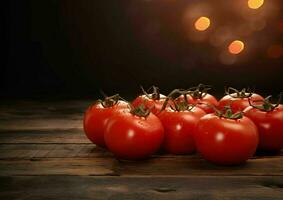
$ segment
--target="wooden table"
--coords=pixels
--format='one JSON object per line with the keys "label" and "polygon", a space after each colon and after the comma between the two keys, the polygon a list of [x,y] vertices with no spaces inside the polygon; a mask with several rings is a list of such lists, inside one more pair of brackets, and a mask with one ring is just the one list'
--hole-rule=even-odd
{"label": "wooden table", "polygon": [[232,167],[225,167],[212,165],[196,155],[183,156],[165,155],[155,155],[150,159],[138,162],[125,162],[118,161],[107,151],[96,147],[87,140],[82,129],[82,120],[83,112],[91,101],[55,101],[51,102],[43,101],[5,101],[0,104],[0,199],[25,199],[29,200],[40,199],[131,199],[139,200],[144,199],[197,199],[201,200],[212,199],[226,200],[230,199],[283,200],[283,152],[276,155],[263,155],[257,156],[250,160],[244,165]]}

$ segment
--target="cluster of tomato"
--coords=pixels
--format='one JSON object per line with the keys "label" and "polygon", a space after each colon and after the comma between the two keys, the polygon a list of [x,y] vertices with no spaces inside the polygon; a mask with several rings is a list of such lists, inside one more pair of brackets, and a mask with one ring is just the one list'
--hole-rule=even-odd
{"label": "cluster of tomato", "polygon": [[152,87],[152,91],[148,93],[143,90],[144,94],[137,97],[134,101],[130,103],[124,100],[118,95],[107,97],[103,100],[99,100],[89,107],[85,114],[84,123],[84,129],[87,136],[92,142],[99,146],[108,148],[117,158],[122,159],[134,160],[147,158],[158,151],[166,152],[172,154],[189,154],[197,152],[205,159],[211,162],[218,164],[230,165],[243,163],[253,155],[257,149],[265,151],[280,151],[283,147],[283,105],[279,104],[272,104],[269,97],[265,98],[249,90],[244,89],[240,91],[233,88],[226,89],[226,95],[218,101],[215,97],[208,93],[210,87],[206,85],[200,84],[199,86],[191,88],[187,90],[176,89],[166,96],[160,94],[157,87]]}

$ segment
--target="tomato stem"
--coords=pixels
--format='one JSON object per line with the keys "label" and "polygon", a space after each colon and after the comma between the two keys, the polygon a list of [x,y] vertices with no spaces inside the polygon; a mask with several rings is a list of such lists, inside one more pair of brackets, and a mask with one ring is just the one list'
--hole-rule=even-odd
{"label": "tomato stem", "polygon": [[225,105],[223,110],[221,110],[217,109],[214,105],[207,104],[205,103],[201,103],[199,104],[204,104],[209,107],[213,109],[215,113],[215,115],[221,118],[224,117],[222,118],[233,119],[239,119],[243,117],[243,113],[242,111],[234,113],[233,112],[232,108],[231,110],[231,105],[233,102],[234,101],[230,101],[227,105]]}
{"label": "tomato stem", "polygon": [[149,108],[147,108],[145,107],[146,101],[145,99],[139,106],[135,107],[134,107],[130,104],[131,109],[130,112],[131,114],[141,117],[145,117],[145,118],[149,116],[150,113],[154,106],[154,105]]}
{"label": "tomato stem", "polygon": [[142,91],[144,95],[150,99],[157,100],[161,99],[160,98],[160,92],[158,87],[154,86],[152,86],[152,87],[148,89],[148,91],[152,91],[150,94],[144,90],[145,89],[141,86],[140,86]]}
{"label": "tomato stem", "polygon": [[232,108],[231,110],[231,105],[233,101],[231,101],[226,105],[224,106],[224,110],[222,111],[218,110],[216,113],[217,116],[220,117],[226,118],[229,119],[241,119],[243,116],[243,112],[241,111],[234,113],[233,112]]}
{"label": "tomato stem", "polygon": [[[230,96],[234,98],[247,98],[251,97],[254,92],[254,91],[249,88],[244,88],[240,91],[232,87],[225,87],[225,94]],[[232,95],[232,93],[235,93],[235,95]]]}
{"label": "tomato stem", "polygon": [[117,104],[119,100],[127,101],[125,100],[118,94],[113,95],[111,96],[107,96],[101,89],[100,91],[104,98],[103,100],[99,99],[94,103],[98,103],[96,102],[100,103],[101,103],[101,104],[104,108],[108,108],[113,106]]}
{"label": "tomato stem", "polygon": [[[177,112],[184,111],[190,111],[196,106],[193,104],[188,103],[188,97],[187,99],[188,92],[187,90],[179,89],[175,89],[169,93],[166,98],[160,111],[161,112],[165,109],[168,104],[169,100],[171,100],[173,104],[174,105],[170,105],[170,108],[174,110],[175,111],[179,111]],[[184,99],[180,99],[179,101],[176,101],[177,98],[181,96],[182,94],[184,97]]]}
{"label": "tomato stem", "polygon": [[249,98],[248,101],[249,99],[249,105],[253,107],[254,108],[258,109],[262,111],[268,112],[272,111],[279,106],[282,99],[283,92],[282,92],[277,96],[279,97],[277,102],[276,104],[272,104],[270,100],[272,96],[272,95],[267,96],[265,99],[261,100],[256,100],[252,102],[262,102],[262,104],[260,105],[256,105],[252,104],[252,103]]}
{"label": "tomato stem", "polygon": [[212,86],[211,85],[199,84],[198,86],[192,87],[188,89],[188,94],[194,98],[195,99],[200,99],[206,96],[208,91],[208,90],[212,89]]}

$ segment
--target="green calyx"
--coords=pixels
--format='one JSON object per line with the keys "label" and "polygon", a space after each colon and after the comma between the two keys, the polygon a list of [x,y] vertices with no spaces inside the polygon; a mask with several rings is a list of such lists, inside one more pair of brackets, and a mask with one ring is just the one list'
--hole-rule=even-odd
{"label": "green calyx", "polygon": [[239,119],[241,119],[243,117],[243,113],[242,111],[234,113],[233,112],[231,108],[231,103],[232,103],[231,101],[228,105],[224,106],[224,107],[223,111],[217,110],[219,109],[214,108],[215,112],[216,115],[221,118],[234,119],[234,120]]}
{"label": "green calyx", "polygon": [[104,100],[99,99],[99,100],[96,101],[100,103],[101,103],[101,104],[104,108],[108,108],[113,106],[117,104],[119,100],[121,100],[122,99],[119,94],[115,94],[115,95],[110,96],[102,95],[104,96]]}
{"label": "green calyx", "polygon": [[132,107],[134,106],[130,105],[131,108],[130,113],[137,116],[142,117],[146,117],[144,118],[148,117],[151,111],[154,106],[150,107],[152,108],[147,108],[145,107],[146,101],[146,99],[143,103],[136,107]]}
{"label": "green calyx", "polygon": [[[173,91],[169,93],[166,98],[160,111],[161,112],[165,109],[169,102],[170,99],[174,105],[170,105],[170,108],[175,111],[181,112],[182,111],[190,111],[196,106],[193,104],[189,104],[187,99],[188,91],[181,89],[174,89]],[[184,97],[184,99],[178,99],[182,94]]]}
{"label": "green calyx", "polygon": [[[228,87],[225,87],[225,94],[230,96],[234,98],[247,98],[251,97],[254,92],[249,88],[244,88],[240,91],[234,88],[230,87],[226,88]],[[235,95],[232,95],[232,93],[235,93]]]}
{"label": "green calyx", "polygon": [[144,95],[150,99],[157,100],[161,99],[160,98],[160,92],[158,87],[154,86],[153,86],[147,90],[149,91],[147,93],[141,85],[141,89]]}
{"label": "green calyx", "polygon": [[195,104],[190,104],[184,99],[183,99],[178,102],[175,101],[177,100],[172,100],[173,104],[174,105],[170,105],[170,108],[175,111],[182,112],[187,111],[191,111],[195,106]]}
{"label": "green calyx", "polygon": [[199,84],[198,86],[192,87],[188,89],[188,94],[194,98],[195,99],[200,99],[207,95],[207,93],[211,88],[212,90],[212,86],[203,84]]}
{"label": "green calyx", "polygon": [[277,103],[276,104],[272,104],[270,101],[271,97],[272,97],[271,95],[266,97],[265,99],[261,100],[256,100],[252,102],[258,103],[256,102],[260,102],[263,104],[259,105],[253,105],[251,101],[250,100],[249,98],[249,104],[254,108],[258,109],[262,111],[268,112],[272,111],[277,107],[279,106],[282,99],[283,92],[282,94],[282,91],[279,95],[279,98]]}
{"label": "green calyx", "polygon": [[221,118],[221,117],[229,119],[235,119],[233,120],[240,119],[243,117],[243,112],[241,111],[236,113],[232,113],[234,112],[230,109],[226,109],[228,110],[224,110],[226,111],[224,112],[217,113],[216,111],[216,115]]}

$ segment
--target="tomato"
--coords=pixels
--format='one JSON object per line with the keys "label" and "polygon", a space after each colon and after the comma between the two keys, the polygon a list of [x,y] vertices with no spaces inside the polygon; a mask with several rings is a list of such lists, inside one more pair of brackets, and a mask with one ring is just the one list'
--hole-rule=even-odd
{"label": "tomato", "polygon": [[241,118],[229,118],[226,116],[218,116],[215,114],[207,114],[199,120],[196,130],[195,135],[195,139],[197,150],[203,157],[205,159],[215,164],[230,165],[240,164],[245,162],[248,159],[255,153],[258,143],[258,135],[257,128],[253,122],[248,118],[242,115]]}
{"label": "tomato", "polygon": [[202,109],[207,113],[213,113],[214,111],[213,107],[217,107],[218,106],[218,102],[216,98],[213,96],[207,93],[200,97],[193,97],[189,98],[189,103],[193,104],[197,104],[197,108],[198,107]]}
{"label": "tomato", "polygon": [[159,113],[162,107],[165,100],[166,96],[162,95],[160,95],[160,99],[154,99],[150,96],[142,95],[140,96],[139,96],[132,102],[132,106],[136,107],[140,105],[145,101],[146,102],[145,105],[147,109],[152,108],[151,111],[152,113],[157,114]]}
{"label": "tomato", "polygon": [[219,105],[218,107],[221,111],[226,105],[230,104],[231,107],[233,112],[243,111],[243,110],[249,106],[249,99],[252,103],[254,101],[263,100],[263,97],[255,93],[247,92],[246,93],[246,89],[241,90],[243,91],[238,91],[234,89],[232,88],[234,90],[238,92],[233,93],[227,92],[226,92],[227,94],[220,100],[219,101]]}
{"label": "tomato", "polygon": [[163,144],[163,149],[167,152],[173,154],[189,154],[195,152],[194,133],[195,129],[198,122],[200,118],[206,114],[203,110],[197,107],[195,107],[190,110],[186,110],[180,111],[169,108],[164,111],[160,113],[159,118],[163,125],[165,133],[165,138]]}
{"label": "tomato", "polygon": [[117,115],[113,115],[109,120],[107,124],[104,136],[105,141],[108,148],[117,158],[130,160],[134,160],[143,159],[148,157],[157,151],[160,147],[162,143],[164,136],[164,130],[162,125],[159,119],[155,115],[148,111],[148,113],[146,116],[138,112],[134,113],[135,112],[129,110],[125,110]]}
{"label": "tomato", "polygon": [[105,127],[108,120],[111,117],[116,113],[119,112],[124,109],[128,108],[128,103],[120,100],[111,102],[111,100],[107,99],[109,105],[105,105],[108,103],[102,102],[97,102],[93,105],[89,107],[85,113],[84,117],[83,128],[84,126],[84,131],[89,140],[95,144],[101,147],[105,147],[104,134]]}
{"label": "tomato", "polygon": [[[199,84],[198,86],[190,88],[188,92],[187,99],[188,103],[192,104],[196,104],[196,106],[202,109],[207,113],[213,113],[214,111],[214,107],[216,107],[218,106],[218,102],[216,98],[207,92],[207,91],[211,89],[211,87],[207,85]],[[184,98],[184,96],[179,97],[182,98]]]}
{"label": "tomato", "polygon": [[160,111],[163,105],[166,98],[166,96],[159,93],[159,89],[157,87],[153,86],[153,92],[150,94],[148,94],[143,90],[144,95],[141,95],[136,98],[132,103],[132,106],[135,107],[139,106],[143,103],[145,103],[145,108],[147,109],[151,109],[151,112],[155,114],[159,114]]}
{"label": "tomato", "polygon": [[280,151],[283,147],[283,105],[279,105],[279,104],[276,105],[269,103],[268,99],[265,99],[265,101],[262,105],[258,105],[254,107],[250,106],[244,110],[244,112],[245,116],[249,117],[256,125],[258,129],[259,135],[259,144],[258,148],[259,150],[270,151]]}

